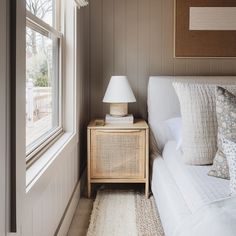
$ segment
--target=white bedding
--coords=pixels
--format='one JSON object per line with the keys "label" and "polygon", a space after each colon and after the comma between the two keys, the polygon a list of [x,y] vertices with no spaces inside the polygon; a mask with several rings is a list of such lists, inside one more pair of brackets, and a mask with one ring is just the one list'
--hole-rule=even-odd
{"label": "white bedding", "polygon": [[173,236],[174,231],[181,225],[184,220],[188,218],[191,213],[186,204],[177,186],[169,172],[163,159],[161,158],[156,158],[153,163],[153,169],[151,186],[154,197],[157,205],[161,220],[166,236]]}
{"label": "white bedding", "polygon": [[192,213],[196,211],[200,207],[211,202],[228,197],[230,193],[229,180],[222,179],[214,177],[209,176],[206,174],[210,171],[210,166],[193,166],[184,164],[181,160],[181,152],[176,150],[176,143],[173,141],[169,141],[166,145],[163,152],[163,158],[165,161],[167,167],[175,181],[188,207]]}
{"label": "white bedding", "polygon": [[193,214],[178,227],[172,236],[230,236],[236,236],[236,196],[212,202],[204,206]]}
{"label": "white bedding", "polygon": [[153,163],[152,184],[152,191],[156,201],[162,222],[166,236],[172,236],[176,230],[178,228],[201,207],[209,203],[228,197],[229,191],[229,181],[213,177],[207,175],[210,166],[189,166],[181,163],[181,153],[176,150],[176,143],[173,141],[169,141],[165,146],[163,153],[163,158],[156,158]]}
{"label": "white bedding", "polygon": [[[218,202],[223,202],[220,199],[228,198],[229,188],[229,181],[207,176],[208,167],[202,167],[192,166],[188,167],[178,166],[180,163],[173,159],[179,156],[171,146],[174,144],[169,143],[165,148],[164,154],[165,158],[156,158],[153,162],[152,187],[152,191],[156,201],[166,236],[174,236],[178,229],[182,232],[183,227],[189,226],[190,232],[186,231],[186,234],[178,234],[181,235],[193,236],[191,230],[195,225],[194,230],[199,231],[198,225],[193,224],[192,218],[197,220],[202,218],[201,214],[196,214],[202,211],[208,214],[209,218],[205,218],[205,223],[214,218],[210,205],[214,206],[214,210],[218,211],[221,218],[225,215],[218,208]],[[149,78],[148,91],[148,119],[149,125],[156,139],[158,146],[161,151],[169,138],[166,128],[163,124],[166,120],[180,115],[180,107],[178,99],[172,85],[172,81],[193,81],[198,83],[221,84],[222,82],[230,84],[235,84],[235,76],[230,77],[200,76],[195,77],[191,76],[183,76],[179,77],[167,76],[157,76]],[[227,217],[227,221],[234,223],[236,226],[235,219]],[[224,229],[223,224],[219,224],[221,230]],[[210,236],[205,234],[201,234],[201,236]],[[229,209],[227,205],[224,209]],[[236,214],[231,212],[229,214]],[[205,229],[203,232],[207,232]]]}

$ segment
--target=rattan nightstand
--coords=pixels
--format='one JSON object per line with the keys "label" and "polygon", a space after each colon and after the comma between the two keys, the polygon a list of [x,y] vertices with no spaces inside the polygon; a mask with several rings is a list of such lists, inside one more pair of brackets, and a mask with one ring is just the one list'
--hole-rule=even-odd
{"label": "rattan nightstand", "polygon": [[144,120],[137,120],[132,124],[106,124],[103,126],[96,126],[94,121],[90,122],[87,130],[88,144],[88,197],[91,197],[91,185],[94,183],[141,183],[145,184],[145,194],[148,198],[149,190],[149,128],[147,124]]}

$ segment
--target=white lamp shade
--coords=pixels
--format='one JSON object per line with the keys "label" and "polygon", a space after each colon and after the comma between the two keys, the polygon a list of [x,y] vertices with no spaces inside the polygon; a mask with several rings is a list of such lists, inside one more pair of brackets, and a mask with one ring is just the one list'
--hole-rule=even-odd
{"label": "white lamp shade", "polygon": [[129,103],[136,102],[136,100],[132,90],[130,86],[128,81],[127,76],[112,76],[110,81],[103,99],[103,102],[108,103]]}

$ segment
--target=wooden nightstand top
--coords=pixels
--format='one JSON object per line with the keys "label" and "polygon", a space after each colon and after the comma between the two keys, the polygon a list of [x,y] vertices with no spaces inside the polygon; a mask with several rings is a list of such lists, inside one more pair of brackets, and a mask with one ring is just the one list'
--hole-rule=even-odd
{"label": "wooden nightstand top", "polygon": [[93,120],[89,123],[88,128],[89,129],[147,129],[149,128],[147,122],[144,120],[139,119],[140,120],[136,119],[138,120],[135,120],[133,124],[106,124],[103,126],[101,126],[95,125],[95,120]]}

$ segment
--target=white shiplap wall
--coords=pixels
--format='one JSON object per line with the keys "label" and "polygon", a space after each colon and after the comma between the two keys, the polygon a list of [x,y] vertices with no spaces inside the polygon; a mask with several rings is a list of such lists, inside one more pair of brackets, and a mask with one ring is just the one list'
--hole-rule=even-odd
{"label": "white shiplap wall", "polygon": [[23,221],[22,236],[52,236],[56,231],[59,223],[63,215],[72,194],[77,183],[78,179],[78,153],[77,146],[76,142],[71,142],[62,152],[44,173],[40,178],[34,185],[26,195],[26,202],[25,215]]}

